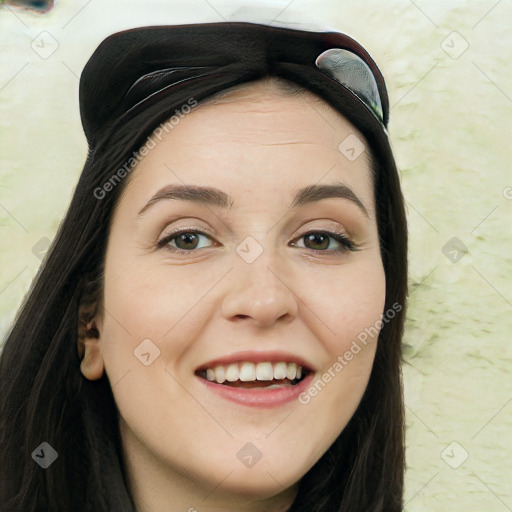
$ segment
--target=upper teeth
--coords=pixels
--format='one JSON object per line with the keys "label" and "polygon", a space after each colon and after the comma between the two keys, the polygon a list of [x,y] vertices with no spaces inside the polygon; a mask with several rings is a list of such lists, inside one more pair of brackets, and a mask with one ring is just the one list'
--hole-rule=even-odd
{"label": "upper teeth", "polygon": [[236,363],[225,366],[221,365],[206,369],[206,376],[207,380],[222,383],[226,381],[233,382],[238,380],[247,382],[256,380],[261,381],[281,380],[286,378],[290,380],[298,379],[302,377],[302,367],[294,363],[280,362],[275,363],[267,362],[261,362],[256,364],[251,362],[244,362],[242,363]]}

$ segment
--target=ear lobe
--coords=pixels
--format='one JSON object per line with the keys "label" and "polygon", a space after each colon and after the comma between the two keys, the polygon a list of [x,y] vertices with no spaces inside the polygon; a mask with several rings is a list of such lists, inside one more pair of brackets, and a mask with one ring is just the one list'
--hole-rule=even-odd
{"label": "ear lobe", "polygon": [[80,369],[85,378],[92,380],[97,380],[102,377],[104,370],[104,365],[101,352],[100,339],[100,330],[97,325],[98,320],[94,319],[86,324],[80,323],[77,344],[78,353],[81,360]]}

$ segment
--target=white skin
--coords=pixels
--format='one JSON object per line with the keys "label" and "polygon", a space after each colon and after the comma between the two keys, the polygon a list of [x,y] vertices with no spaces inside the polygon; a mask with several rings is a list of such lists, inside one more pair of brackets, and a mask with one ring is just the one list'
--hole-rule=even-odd
{"label": "white skin", "polygon": [[[139,512],[287,511],[297,492],[299,481],[332,444],[353,415],[367,386],[378,340],[371,339],[306,406],[294,400],[277,407],[257,409],[229,401],[208,389],[194,373],[200,364],[241,351],[285,351],[304,358],[321,378],[366,327],[373,326],[383,312],[385,297],[385,276],[380,256],[371,173],[367,151],[351,162],[337,148],[350,133],[365,139],[342,115],[314,95],[290,96],[262,81],[232,90],[215,102],[197,107],[164,136],[135,169],[113,216],[105,261],[104,305],[92,323],[99,333],[80,342],[85,354],[80,371],[92,381],[107,373],[117,405],[127,481]],[[163,186],[184,183],[218,188],[233,197],[233,207],[228,209],[176,199],[155,201],[140,217],[138,213]],[[347,198],[329,198],[290,209],[293,194],[302,186],[340,183],[350,188],[367,212]],[[171,252],[178,247],[185,251],[176,238],[163,248],[156,244],[175,228],[196,228],[208,233],[200,236],[195,249],[183,254]],[[333,238],[308,244],[305,235],[312,230],[326,232],[335,229],[346,235],[360,250],[334,253],[342,245]],[[262,254],[250,265],[235,252],[238,245],[250,235],[264,248]],[[151,339],[161,352],[158,358],[145,367],[133,353],[144,339]],[[260,461],[248,469],[236,454],[249,441],[263,454]]]}

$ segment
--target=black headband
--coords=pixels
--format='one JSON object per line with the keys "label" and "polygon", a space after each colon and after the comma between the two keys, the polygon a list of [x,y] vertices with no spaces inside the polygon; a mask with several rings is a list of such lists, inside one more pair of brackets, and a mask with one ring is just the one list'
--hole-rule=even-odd
{"label": "black headband", "polygon": [[389,105],[385,82],[377,66],[365,49],[349,36],[336,32],[312,32],[244,22],[213,23],[167,26],[141,27],[113,34],[102,42],[86,64],[80,79],[80,109],[82,121],[91,154],[100,146],[107,146],[112,134],[128,127],[138,133],[146,132],[171,116],[175,110],[192,98],[198,101],[237,84],[273,75],[295,82],[321,97],[341,113],[363,134],[374,149],[392,159],[386,130],[389,116]]}

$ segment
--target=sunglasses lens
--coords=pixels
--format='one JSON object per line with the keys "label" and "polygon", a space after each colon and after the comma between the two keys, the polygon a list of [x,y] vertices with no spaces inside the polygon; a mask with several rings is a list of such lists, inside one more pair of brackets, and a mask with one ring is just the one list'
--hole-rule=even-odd
{"label": "sunglasses lens", "polygon": [[347,50],[336,48],[332,48],[319,55],[315,62],[318,69],[332,78],[347,88],[352,92],[372,110],[382,123],[383,121],[383,111],[377,84],[374,76],[369,66],[357,55]]}

